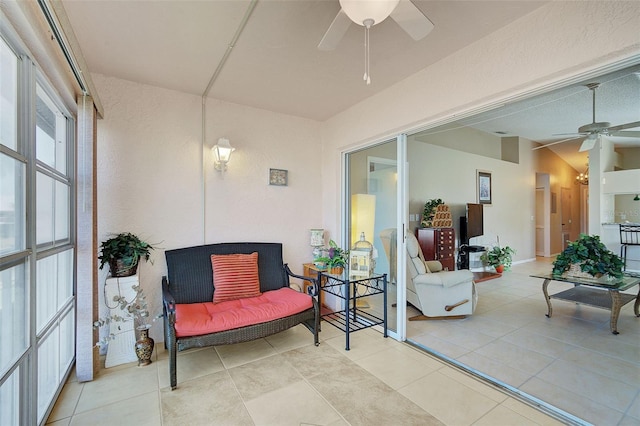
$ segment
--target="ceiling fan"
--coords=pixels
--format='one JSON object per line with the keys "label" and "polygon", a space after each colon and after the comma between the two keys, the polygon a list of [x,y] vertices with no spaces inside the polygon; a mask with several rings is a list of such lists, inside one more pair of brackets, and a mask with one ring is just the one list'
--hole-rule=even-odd
{"label": "ceiling fan", "polygon": [[318,49],[327,51],[335,49],[348,30],[352,22],[365,27],[365,69],[364,80],[370,85],[369,64],[369,31],[371,27],[383,21],[390,16],[412,38],[417,41],[427,36],[435,26],[410,0],[339,0],[341,8],[319,43]]}
{"label": "ceiling fan", "polygon": [[640,137],[640,131],[621,131],[630,128],[640,127],[640,121],[632,122],[624,124],[613,126],[608,122],[596,122],[595,114],[596,108],[596,89],[599,87],[600,83],[595,82],[584,85],[592,92],[592,123],[584,125],[578,128],[578,133],[572,134],[573,137],[532,148],[535,150],[543,148],[573,140],[580,136],[586,136],[580,147],[579,152],[587,151],[591,149],[595,146],[601,135],[625,137]]}

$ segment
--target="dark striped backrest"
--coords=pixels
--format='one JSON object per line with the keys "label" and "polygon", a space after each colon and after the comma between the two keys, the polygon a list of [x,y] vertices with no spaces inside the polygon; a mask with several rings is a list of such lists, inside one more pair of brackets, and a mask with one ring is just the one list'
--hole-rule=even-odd
{"label": "dark striped backrest", "polygon": [[177,303],[212,302],[215,285],[212,271],[211,254],[230,254],[239,253],[243,254],[258,253],[258,264],[261,292],[278,289],[289,285],[283,265],[282,250],[282,243],[220,243],[169,250],[165,251],[168,271],[169,290]]}

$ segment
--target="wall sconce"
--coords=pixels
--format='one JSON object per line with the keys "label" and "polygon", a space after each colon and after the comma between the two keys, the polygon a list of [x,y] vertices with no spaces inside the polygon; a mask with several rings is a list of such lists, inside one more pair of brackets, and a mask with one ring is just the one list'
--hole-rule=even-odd
{"label": "wall sconce", "polygon": [[230,144],[228,139],[224,138],[220,138],[217,144],[213,146],[212,150],[214,155],[214,167],[215,169],[224,173],[230,160],[231,154],[235,149]]}

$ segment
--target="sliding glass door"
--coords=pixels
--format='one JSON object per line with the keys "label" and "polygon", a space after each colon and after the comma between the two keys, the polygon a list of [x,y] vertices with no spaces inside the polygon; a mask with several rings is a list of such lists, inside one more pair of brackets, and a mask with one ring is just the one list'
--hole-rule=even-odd
{"label": "sliding glass door", "polygon": [[[403,157],[404,138],[396,138],[362,149],[346,153],[346,209],[345,214],[348,243],[350,248],[362,235],[374,246],[375,266],[375,273],[386,273],[389,285],[387,294],[388,326],[391,335],[401,339],[404,335],[404,312],[399,313],[397,309],[405,304],[398,304],[400,285],[399,275],[404,272],[398,267],[405,256],[398,256],[404,240],[397,237],[403,235],[404,199],[401,181],[399,175],[403,169],[398,159]],[[380,317],[383,313],[384,303],[382,295],[365,298],[358,307]]]}

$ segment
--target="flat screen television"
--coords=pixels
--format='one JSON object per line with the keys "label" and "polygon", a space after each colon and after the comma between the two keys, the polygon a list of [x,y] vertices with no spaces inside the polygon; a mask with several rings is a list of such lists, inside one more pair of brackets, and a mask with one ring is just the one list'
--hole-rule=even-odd
{"label": "flat screen television", "polygon": [[470,238],[471,238],[483,235],[483,205],[481,204],[468,203],[466,207],[466,215],[460,218],[460,236],[461,244],[468,244]]}

